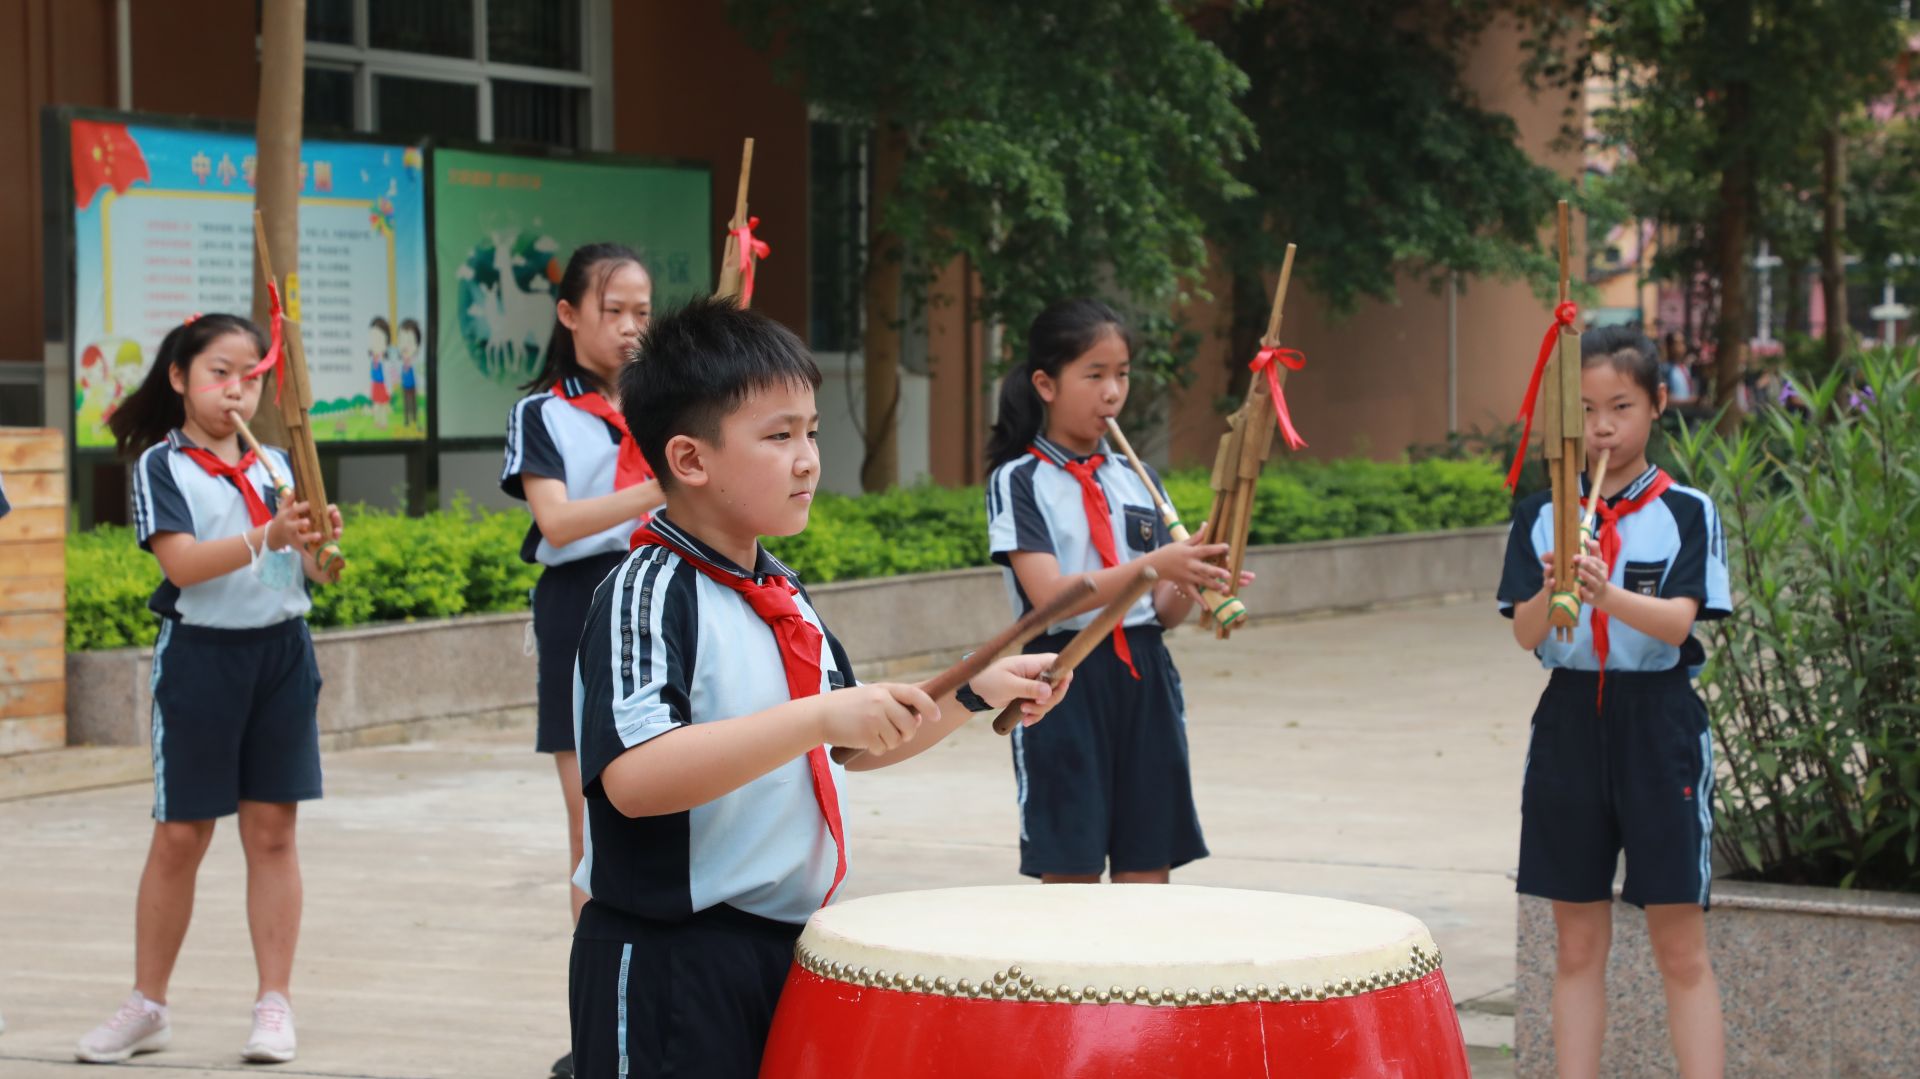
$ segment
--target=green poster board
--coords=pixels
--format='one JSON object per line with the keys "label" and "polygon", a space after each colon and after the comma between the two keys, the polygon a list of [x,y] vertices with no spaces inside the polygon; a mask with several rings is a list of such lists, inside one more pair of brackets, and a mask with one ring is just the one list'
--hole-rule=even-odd
{"label": "green poster board", "polygon": [[713,290],[710,174],[704,166],[644,164],[611,160],[564,160],[440,149],[433,152],[433,229],[437,309],[437,421],[441,438],[503,437],[509,409],[541,365],[553,325],[557,284],[574,247],[590,242],[619,241],[641,251],[653,279],[656,310]]}

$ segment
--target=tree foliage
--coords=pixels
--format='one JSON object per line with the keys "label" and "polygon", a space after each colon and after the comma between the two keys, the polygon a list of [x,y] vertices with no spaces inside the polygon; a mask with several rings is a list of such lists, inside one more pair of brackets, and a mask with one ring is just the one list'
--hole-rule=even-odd
{"label": "tree foliage", "polygon": [[[1012,3],[958,4],[919,0],[729,0],[731,16],[753,41],[772,48],[782,71],[800,81],[811,104],[834,119],[900,133],[908,147],[898,187],[874,212],[906,248],[910,294],[921,295],[935,268],[964,255],[981,278],[978,315],[1020,331],[1046,303],[1070,294],[1117,294],[1141,314],[1165,312],[1206,267],[1205,210],[1242,192],[1230,169],[1252,143],[1252,126],[1234,103],[1247,79],[1190,27],[1180,6],[1157,0],[1085,0],[1042,7]],[[1173,367],[1163,337],[1148,366]]]}

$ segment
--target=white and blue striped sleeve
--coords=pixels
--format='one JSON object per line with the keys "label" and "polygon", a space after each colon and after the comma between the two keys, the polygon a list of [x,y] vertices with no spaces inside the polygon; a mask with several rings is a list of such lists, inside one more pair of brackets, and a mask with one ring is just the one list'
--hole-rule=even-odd
{"label": "white and blue striped sleeve", "polygon": [[1683,488],[1669,503],[1675,514],[1680,540],[1679,548],[1665,577],[1660,595],[1664,598],[1692,597],[1699,605],[1695,620],[1715,620],[1731,615],[1732,606],[1723,527],[1716,506],[1705,494]]}
{"label": "white and blue striped sleeve", "polygon": [[1055,544],[1035,491],[1036,470],[1042,463],[1038,457],[1027,457],[1001,466],[991,476],[987,487],[989,543],[991,559],[1003,565],[1010,564],[1010,555],[1015,551],[1056,554]]}
{"label": "white and blue striped sleeve", "polygon": [[516,402],[509,414],[500,487],[510,497],[525,500],[523,477],[529,475],[562,480],[566,478],[565,462],[544,420],[544,404],[554,398],[545,393],[533,395]]}
{"label": "white and blue striped sleeve", "polygon": [[583,785],[590,788],[609,764],[625,752],[671,730],[691,723],[691,688],[698,638],[695,573],[663,547],[644,547],[631,556],[601,583],[591,606],[575,664],[575,730]]}
{"label": "white and blue striped sleeve", "polygon": [[138,542],[142,549],[151,551],[151,539],[161,532],[179,532],[193,535],[195,530],[191,509],[172,472],[170,446],[163,442],[150,448],[140,456],[133,471],[132,513]]}

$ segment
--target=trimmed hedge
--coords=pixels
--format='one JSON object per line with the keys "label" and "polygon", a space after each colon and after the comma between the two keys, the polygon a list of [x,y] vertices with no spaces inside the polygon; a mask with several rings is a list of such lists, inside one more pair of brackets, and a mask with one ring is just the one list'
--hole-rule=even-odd
{"label": "trimmed hedge", "polygon": [[[315,587],[311,625],[329,627],[525,609],[540,568],[521,563],[517,553],[529,521],[524,511],[486,511],[464,504],[417,518],[362,507],[347,510],[348,577],[345,587]],[[1249,540],[1256,544],[1314,541],[1501,524],[1511,505],[1496,466],[1489,461],[1432,459],[1409,464],[1351,460],[1325,464],[1293,463],[1262,475]],[[817,497],[806,532],[768,542],[769,549],[814,583],[965,568],[988,564],[984,490],[924,486],[856,497],[822,493]],[[161,579],[158,567],[126,527],[102,526],[67,540],[67,647],[74,651],[151,644],[158,626],[144,604]],[[1182,519],[1196,529],[1212,502],[1206,470],[1182,470],[1164,478]]]}

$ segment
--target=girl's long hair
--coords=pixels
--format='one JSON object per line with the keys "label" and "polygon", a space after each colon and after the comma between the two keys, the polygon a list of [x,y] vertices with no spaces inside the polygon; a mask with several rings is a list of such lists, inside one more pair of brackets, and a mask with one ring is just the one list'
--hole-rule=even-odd
{"label": "girl's long hair", "polygon": [[193,360],[217,338],[234,332],[250,336],[258,353],[263,357],[269,345],[260,329],[249,319],[234,314],[203,314],[173,329],[166,335],[142,384],[120,403],[106,423],[114,437],[117,452],[130,459],[185,423],[184,401],[171,385],[170,372],[178,368],[184,382]]}
{"label": "girl's long hair", "polygon": [[[644,262],[636,251],[626,245],[607,242],[582,245],[573,252],[559,283],[556,306],[561,299],[578,309],[589,293],[600,291],[622,265],[632,264],[645,270]],[[533,379],[519,388],[526,392],[544,392],[567,378],[578,378],[595,388],[605,389],[600,378],[583,367],[577,357],[572,332],[559,319],[556,313],[542,367]]]}
{"label": "girl's long hair", "polygon": [[1027,353],[1024,360],[1006,373],[1000,387],[998,414],[986,447],[989,470],[1026,454],[1035,438],[1045,430],[1046,406],[1032,382],[1036,370],[1057,379],[1061,369],[1094,347],[1106,333],[1119,333],[1131,354],[1136,342],[1119,314],[1107,304],[1088,297],[1055,302],[1036,317],[1029,331]]}

